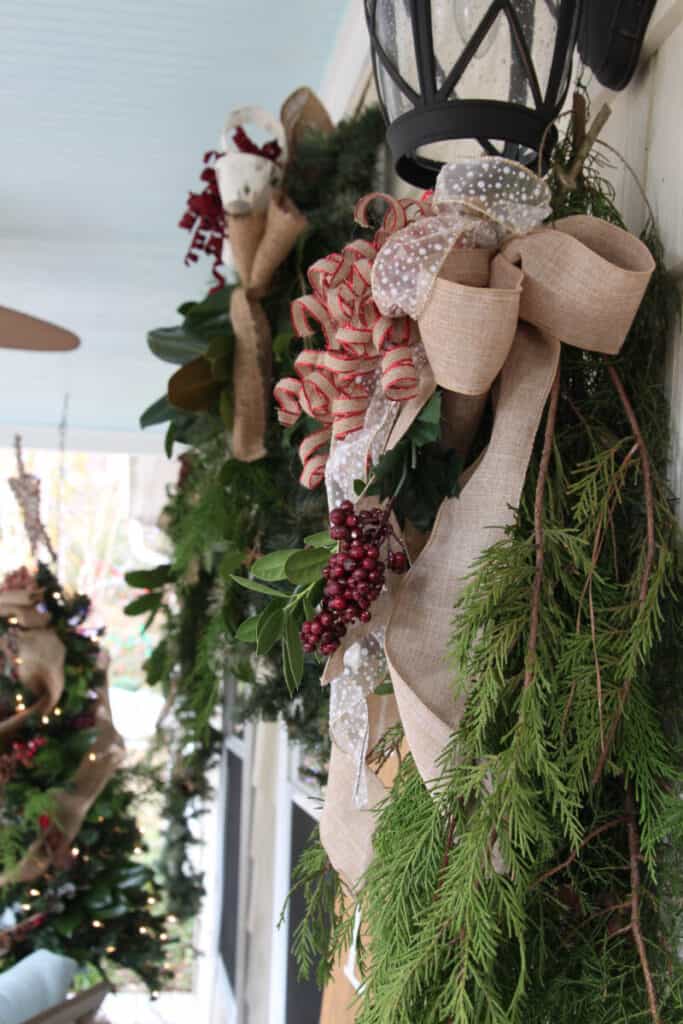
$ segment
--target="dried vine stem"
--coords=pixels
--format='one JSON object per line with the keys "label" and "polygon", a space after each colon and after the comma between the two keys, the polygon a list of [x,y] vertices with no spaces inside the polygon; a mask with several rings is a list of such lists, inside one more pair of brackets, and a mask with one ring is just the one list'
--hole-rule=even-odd
{"label": "dried vine stem", "polygon": [[552,385],[545,430],[543,447],[535,495],[534,514],[534,536],[536,560],[531,602],[530,627],[523,688],[527,688],[532,684],[537,647],[541,592],[545,559],[544,544],[543,509],[544,495],[553,443],[559,397],[560,371],[558,365]]}
{"label": "dried vine stem", "polygon": [[625,805],[627,813],[627,825],[630,869],[631,895],[630,901],[631,911],[630,929],[638,952],[647,993],[650,1015],[654,1024],[661,1024],[656,994],[640,924],[640,865],[641,857],[639,833],[637,823],[635,804],[630,788],[626,791]]}
{"label": "dried vine stem", "polygon": [[[654,500],[650,460],[639,423],[619,375],[615,367],[607,362],[607,372],[620,399],[637,444],[640,456],[646,512],[646,550],[639,595],[639,606],[641,610],[646,601],[656,550],[654,514]],[[613,718],[592,779],[592,784],[596,785],[600,780],[612,747],[618,726],[631,690],[632,679],[628,679],[624,682],[619,698],[619,703],[617,711]]]}
{"label": "dried vine stem", "polygon": [[[558,167],[556,172],[562,191],[567,192],[575,190],[587,157],[591,149],[611,114],[611,109],[608,104],[603,104],[590,127],[585,132],[578,145],[570,167],[566,170]],[[575,106],[575,123],[577,123]],[[585,101],[584,103],[584,119],[585,117]]]}
{"label": "dried vine stem", "polygon": [[444,874],[449,864],[450,852],[453,846],[455,838],[455,830],[456,822],[455,817],[452,813],[449,817],[449,821],[443,856],[439,871],[439,882],[435,893],[434,900],[438,899],[444,880]]}
{"label": "dried vine stem", "polygon": [[530,888],[534,888],[568,867],[577,859],[581,851],[591,842],[600,835],[617,827],[630,820],[627,814],[608,822],[607,822],[596,828],[586,835],[580,844],[564,861],[542,874],[531,884]]}

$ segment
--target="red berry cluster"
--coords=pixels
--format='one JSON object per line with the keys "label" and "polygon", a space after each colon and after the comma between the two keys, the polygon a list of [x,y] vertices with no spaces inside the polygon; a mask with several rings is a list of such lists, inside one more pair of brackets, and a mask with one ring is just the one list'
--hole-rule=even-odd
{"label": "red berry cluster", "polygon": [[402,550],[388,550],[385,561],[381,556],[383,544],[390,545],[393,534],[388,519],[388,514],[380,508],[356,512],[351,501],[344,501],[332,510],[329,517],[331,538],[338,542],[339,550],[333,554],[322,573],[326,581],[321,610],[312,620],[303,623],[300,634],[304,651],[308,653],[318,650],[324,655],[334,654],[348,626],[358,620],[365,623],[371,620],[370,606],[378,598],[384,585],[386,568],[395,573],[404,573],[408,567],[407,557]]}
{"label": "red berry cluster", "polygon": [[12,745],[12,755],[13,759],[24,767],[30,767],[32,760],[41,748],[46,744],[47,740],[43,737],[37,737],[29,740],[25,743],[21,741],[15,741]]}

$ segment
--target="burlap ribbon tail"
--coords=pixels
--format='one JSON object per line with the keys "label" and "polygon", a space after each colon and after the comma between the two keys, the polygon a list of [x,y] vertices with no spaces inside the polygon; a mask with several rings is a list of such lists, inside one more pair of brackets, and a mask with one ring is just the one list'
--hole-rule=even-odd
{"label": "burlap ribbon tail", "polygon": [[[442,502],[430,539],[413,564],[381,618],[386,624],[385,647],[398,711],[412,755],[425,783],[437,778],[439,757],[460,720],[465,700],[453,697],[453,671],[445,657],[453,628],[454,606],[476,559],[514,521],[538,427],[558,365],[561,343],[604,355],[617,355],[628,332],[655,265],[646,245],[622,229],[588,216],[574,216],[507,242],[496,255],[480,250],[454,250],[443,266],[417,323],[430,366],[424,368],[419,398],[405,404],[388,444],[396,445],[436,383],[446,390],[447,403],[455,413],[451,442],[468,443],[457,431],[470,432],[483,404],[482,398],[495,383],[495,415],[489,445],[467,477],[459,496]],[[353,807],[354,764],[338,747],[333,750],[320,834],[332,863],[350,885],[357,885],[372,858],[373,805],[386,794],[378,778],[370,779],[368,811]],[[392,721],[393,697],[368,698],[370,745]],[[465,410],[460,427],[457,422],[459,397]],[[359,639],[360,629],[349,632],[349,642]],[[338,651],[331,672],[340,666]],[[374,612],[371,627],[380,625]]]}
{"label": "burlap ribbon tail", "polygon": [[307,228],[307,220],[281,191],[274,191],[266,212],[255,212],[242,216],[226,215],[234,261],[240,280],[240,286],[234,289],[231,297],[230,314],[235,337],[233,365],[234,415],[232,438],[232,453],[237,460],[249,462],[262,458],[266,453],[265,438],[269,416],[272,354],[270,326],[260,300],[265,295],[277,269],[289,254],[297,238]]}

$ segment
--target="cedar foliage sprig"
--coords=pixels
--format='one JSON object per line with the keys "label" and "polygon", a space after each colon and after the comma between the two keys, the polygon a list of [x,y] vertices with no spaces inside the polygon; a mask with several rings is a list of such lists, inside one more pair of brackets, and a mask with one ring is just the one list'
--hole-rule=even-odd
{"label": "cedar foliage sprig", "polygon": [[[515,524],[480,557],[459,603],[450,647],[456,694],[467,698],[464,716],[441,759],[439,782],[428,792],[409,756],[379,812],[372,861],[358,899],[369,945],[358,1024],[541,1024],[586,1021],[683,1021],[683,969],[678,956],[683,923],[680,882],[683,853],[681,697],[676,681],[683,646],[679,600],[682,582],[672,498],[666,482],[668,409],[658,379],[680,301],[663,268],[661,249],[652,223],[643,232],[658,266],[620,358],[609,364],[593,354],[563,346],[556,423],[550,423],[548,472],[542,466],[543,431],[539,434]],[[613,193],[592,159],[573,194],[556,194],[556,214],[587,212],[621,224]],[[533,505],[541,493],[542,570],[536,610],[530,615],[540,538]],[[631,417],[619,391],[619,380],[634,410]],[[538,642],[529,643],[534,620]]]}

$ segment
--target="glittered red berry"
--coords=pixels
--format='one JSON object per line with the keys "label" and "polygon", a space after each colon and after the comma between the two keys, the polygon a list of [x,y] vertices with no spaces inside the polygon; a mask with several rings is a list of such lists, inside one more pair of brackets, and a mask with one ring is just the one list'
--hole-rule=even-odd
{"label": "glittered red berry", "polygon": [[406,555],[402,552],[395,552],[389,555],[389,567],[391,571],[400,574],[405,572],[408,567],[408,563]]}

